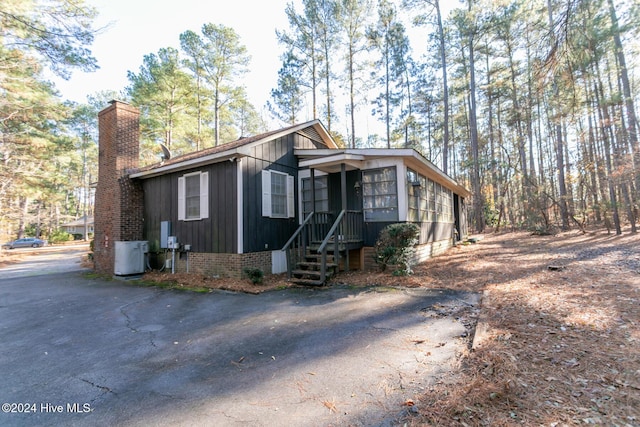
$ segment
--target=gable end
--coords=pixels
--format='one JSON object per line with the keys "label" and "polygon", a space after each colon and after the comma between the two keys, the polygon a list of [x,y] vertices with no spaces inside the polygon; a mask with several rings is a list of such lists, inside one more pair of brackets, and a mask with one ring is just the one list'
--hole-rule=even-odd
{"label": "gable end", "polygon": [[319,133],[318,133],[314,127],[310,126],[300,130],[301,131],[297,132],[313,141],[322,142],[323,140]]}

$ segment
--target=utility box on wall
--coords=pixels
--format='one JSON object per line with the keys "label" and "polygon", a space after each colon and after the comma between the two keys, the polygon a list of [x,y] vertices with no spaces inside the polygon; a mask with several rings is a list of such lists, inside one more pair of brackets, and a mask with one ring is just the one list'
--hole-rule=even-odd
{"label": "utility box on wall", "polygon": [[169,248],[168,243],[168,239],[171,234],[171,221],[162,221],[161,223],[160,238],[160,247],[161,249],[165,249]]}
{"label": "utility box on wall", "polygon": [[145,271],[145,254],[148,253],[148,241],[117,241],[115,244],[115,257],[114,274],[117,276],[123,276],[139,274],[143,274]]}
{"label": "utility box on wall", "polygon": [[176,236],[169,236],[167,240],[167,247],[168,249],[172,249],[174,250],[179,249],[180,246]]}

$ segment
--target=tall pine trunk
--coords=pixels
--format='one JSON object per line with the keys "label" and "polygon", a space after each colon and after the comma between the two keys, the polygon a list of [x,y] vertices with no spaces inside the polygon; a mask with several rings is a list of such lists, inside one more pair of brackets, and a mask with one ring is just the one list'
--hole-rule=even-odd
{"label": "tall pine trunk", "polygon": [[[558,201],[560,212],[562,226],[562,230],[567,230],[569,227],[569,212],[567,202],[567,191],[565,175],[564,143],[560,107],[552,105],[557,102],[559,95],[559,91],[557,79],[554,75],[553,84],[553,100],[550,104],[552,121],[555,126],[556,162],[558,177],[558,190],[559,194]],[[551,0],[548,0],[548,7],[549,25],[551,29],[554,28],[553,13]]]}
{"label": "tall pine trunk", "polygon": [[628,134],[629,140],[633,154],[632,156],[635,175],[636,189],[640,193],[640,146],[638,142],[638,125],[633,96],[631,90],[627,67],[621,39],[618,21],[613,0],[608,0],[609,9],[616,54],[618,65],[620,67],[619,76],[622,84],[624,100],[626,108],[628,125]]}
{"label": "tall pine trunk", "polygon": [[443,143],[442,150],[443,160],[442,165],[444,174],[448,174],[449,152],[449,98],[447,74],[447,64],[446,57],[445,40],[440,7],[439,0],[435,0],[434,3],[436,9],[440,52],[442,70],[443,88],[443,107],[444,111],[443,124]]}
{"label": "tall pine trunk", "polygon": [[351,148],[355,149],[356,147],[355,115],[355,99],[354,64],[354,60],[355,54],[353,50],[354,49],[352,41],[349,44],[349,62],[348,67],[349,71],[349,97],[351,129]]}
{"label": "tall pine trunk", "polygon": [[[472,177],[471,177],[474,201],[474,212],[475,224],[477,232],[484,232],[484,213],[483,215],[484,203],[480,178],[479,149],[477,122],[475,70],[474,32],[471,29],[468,36],[469,62],[470,79],[469,84],[469,121],[471,142],[472,160]],[[473,0],[469,0],[469,11],[471,12]]]}
{"label": "tall pine trunk", "polygon": [[606,180],[608,185],[609,197],[609,201],[611,206],[615,230],[617,235],[621,235],[621,228],[616,190],[613,173],[613,169],[611,147],[611,132],[610,128],[611,124],[611,118],[605,101],[603,87],[599,74],[599,68],[597,63],[594,66],[597,74],[596,89],[596,96],[598,100],[598,106],[599,120],[601,124],[601,135],[603,142],[605,164]]}

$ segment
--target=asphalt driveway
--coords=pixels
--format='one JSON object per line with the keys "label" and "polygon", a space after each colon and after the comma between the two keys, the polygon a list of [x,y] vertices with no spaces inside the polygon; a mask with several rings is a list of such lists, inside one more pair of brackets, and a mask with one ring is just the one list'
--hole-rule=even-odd
{"label": "asphalt driveway", "polygon": [[395,425],[410,409],[402,404],[432,383],[437,375],[448,368],[467,341],[459,338],[469,333],[455,313],[480,301],[476,294],[410,289],[295,289],[250,295],[215,292],[204,294],[139,287],[130,283],[90,277],[78,270],[25,277],[0,278],[0,404],[0,426],[46,425],[111,426],[185,425],[264,426]]}

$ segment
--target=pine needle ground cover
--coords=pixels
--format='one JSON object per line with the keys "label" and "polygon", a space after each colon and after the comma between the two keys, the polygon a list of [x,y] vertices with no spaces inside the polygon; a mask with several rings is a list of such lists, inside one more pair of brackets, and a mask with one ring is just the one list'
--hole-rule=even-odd
{"label": "pine needle ground cover", "polygon": [[[406,419],[407,425],[468,426],[558,426],[601,425],[640,426],[640,236],[627,233],[617,236],[598,230],[584,234],[574,231],[551,236],[535,236],[525,233],[486,234],[476,244],[460,245],[435,258],[414,267],[412,276],[394,276],[389,272],[344,272],[336,276],[333,285],[395,287],[418,287],[475,291],[483,294],[482,307],[470,307],[452,314],[469,326],[468,350],[458,358],[456,368],[425,389],[425,394],[412,400],[412,412]],[[253,285],[250,280],[210,279],[179,275],[180,287],[200,286],[255,293],[291,286],[284,275],[265,277],[265,283]],[[170,280],[169,274],[159,274],[158,280]]]}
{"label": "pine needle ground cover", "polygon": [[483,337],[477,337],[474,348],[461,355],[459,369],[430,388],[418,403],[420,415],[413,420],[415,425],[472,426],[543,425],[548,426],[599,425],[640,426],[640,236],[627,234],[616,236],[601,232],[582,234],[571,232],[559,235],[539,237],[521,233],[513,233],[496,236],[488,235],[476,245],[459,247],[417,269],[413,280],[421,278],[424,286],[475,290],[484,292],[478,330],[483,329]]}

